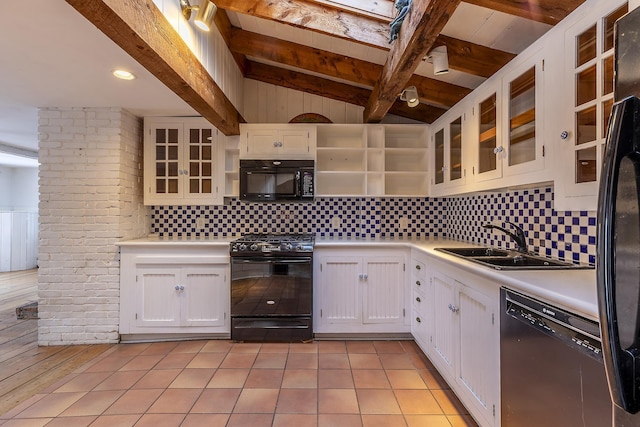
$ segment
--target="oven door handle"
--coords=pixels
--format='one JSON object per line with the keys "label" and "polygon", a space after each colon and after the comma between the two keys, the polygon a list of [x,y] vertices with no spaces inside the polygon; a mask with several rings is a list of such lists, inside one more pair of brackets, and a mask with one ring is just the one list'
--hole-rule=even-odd
{"label": "oven door handle", "polygon": [[311,263],[312,259],[308,258],[299,259],[301,258],[285,259],[272,259],[254,258],[249,259],[233,259],[232,262],[235,263],[248,263],[255,264],[259,263],[264,264],[304,264]]}

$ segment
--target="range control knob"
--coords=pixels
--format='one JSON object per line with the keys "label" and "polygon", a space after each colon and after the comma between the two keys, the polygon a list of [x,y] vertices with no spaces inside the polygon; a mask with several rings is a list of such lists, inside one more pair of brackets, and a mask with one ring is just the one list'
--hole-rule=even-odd
{"label": "range control knob", "polygon": [[250,248],[252,251],[256,251],[258,250],[258,246],[257,243],[253,243],[250,247]]}
{"label": "range control knob", "polygon": [[291,252],[293,248],[293,245],[290,243],[284,243],[282,246],[282,250]]}
{"label": "range control knob", "polygon": [[239,251],[245,251],[247,247],[246,244],[242,243],[239,246]]}

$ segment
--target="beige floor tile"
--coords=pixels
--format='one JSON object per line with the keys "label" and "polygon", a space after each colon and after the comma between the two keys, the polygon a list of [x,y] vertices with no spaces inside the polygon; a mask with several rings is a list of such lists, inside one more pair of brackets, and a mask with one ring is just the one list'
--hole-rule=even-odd
{"label": "beige floor tile", "polygon": [[318,353],[318,344],[315,342],[309,342],[307,343],[290,343],[289,353]]}
{"label": "beige floor tile", "polygon": [[308,353],[292,353],[290,352],[287,359],[286,365],[286,369],[318,369],[318,355],[315,353],[312,354]]}
{"label": "beige floor tile", "polygon": [[199,414],[189,413],[185,418],[180,427],[225,427],[227,422],[229,418],[229,414]]}
{"label": "beige floor tile", "polygon": [[207,386],[207,388],[241,388],[243,387],[250,370],[248,369],[218,369],[213,376]]}
{"label": "beige floor tile", "polygon": [[118,370],[124,371],[147,370],[151,369],[165,356],[161,355],[140,355],[135,357],[121,368]]}
{"label": "beige floor tile", "polygon": [[390,341],[374,341],[373,344],[378,354],[385,353],[404,353],[405,351],[400,341],[388,340]]}
{"label": "beige floor tile", "polygon": [[[130,388],[134,389],[163,389],[168,387],[182,371],[181,369],[169,369],[165,370],[153,370],[149,371],[137,382]],[[128,372],[119,372],[125,374]],[[141,371],[132,371],[137,373]]]}
{"label": "beige floor tile", "polygon": [[94,391],[111,390],[126,390],[130,388],[144,376],[149,371],[117,371],[112,374],[94,388]]}
{"label": "beige floor tile", "polygon": [[362,415],[363,427],[402,427],[406,426],[405,418],[401,415],[376,415],[370,414],[368,415]]}
{"label": "beige floor tile", "polygon": [[443,410],[429,390],[394,390],[398,403],[401,409],[404,414],[443,415]]}
{"label": "beige floor tile", "polygon": [[233,346],[233,342],[226,340],[208,340],[199,352],[217,352],[226,353],[230,351]]}
{"label": "beige floor tile", "polygon": [[359,407],[357,397],[354,389],[318,389],[318,414],[359,414]]}
{"label": "beige floor tile", "polygon": [[347,353],[376,353],[375,347],[372,342],[368,341],[346,341]]}
{"label": "beige floor tile", "polygon": [[378,355],[374,353],[374,354],[357,354],[350,353],[349,357],[351,369],[383,369],[383,368]]}
{"label": "beige floor tile", "polygon": [[230,353],[241,353],[256,354],[260,351],[262,344],[260,343],[234,343],[231,349],[230,348]]}
{"label": "beige floor tile", "polygon": [[86,394],[63,412],[62,411],[61,416],[65,417],[88,416],[92,415],[99,416],[120,397],[125,392],[122,390],[112,390],[110,391],[93,391]]}
{"label": "beige floor tile", "polygon": [[179,427],[184,419],[186,414],[144,414],[135,425],[137,427]]}
{"label": "beige floor tile", "polygon": [[469,413],[459,400],[451,390],[433,390],[431,391],[437,402],[446,415],[463,415]]}
{"label": "beige floor tile", "polygon": [[231,414],[226,427],[271,427],[274,418],[273,414]]}
{"label": "beige floor tile", "polygon": [[342,370],[322,369],[318,371],[318,388],[351,388],[351,389],[355,387],[351,370]]}
{"label": "beige floor tile", "polygon": [[362,421],[360,415],[346,414],[318,414],[318,427],[362,427]]}
{"label": "beige floor tile", "polygon": [[309,369],[304,370],[302,369],[285,369],[284,374],[282,385],[282,388],[317,388],[318,380],[318,371]]}
{"label": "beige floor tile", "polygon": [[318,355],[318,365],[319,369],[349,369],[351,368],[348,355],[345,353],[322,353]]}
{"label": "beige floor tile", "polygon": [[252,367],[258,353],[233,353],[229,352],[226,356],[222,363],[221,362],[220,368],[230,369],[239,368],[250,368]]}
{"label": "beige floor tile", "polygon": [[196,353],[200,352],[208,341],[206,340],[197,340],[193,341],[187,341],[179,342],[176,347],[172,351],[172,353]]}
{"label": "beige floor tile", "polygon": [[202,389],[167,389],[162,393],[149,409],[146,413],[153,413],[174,414],[179,413],[184,414],[188,413],[200,396]]}
{"label": "beige floor tile", "polygon": [[224,359],[225,357],[225,353],[200,352],[194,356],[186,366],[188,368],[218,368]]}
{"label": "beige floor tile", "polygon": [[354,370],[352,371],[355,388],[380,389],[387,389],[391,388],[391,387],[384,370]]}
{"label": "beige floor tile", "polygon": [[169,386],[169,388],[197,388],[201,389],[205,388],[213,376],[216,370],[214,369],[184,369]]}
{"label": "beige floor tile", "polygon": [[91,427],[128,427],[132,426],[140,419],[141,415],[139,414],[132,414],[130,415],[104,415],[97,417],[95,421],[91,425]]}
{"label": "beige floor tile", "polygon": [[75,376],[69,381],[54,391],[57,392],[74,392],[89,391],[96,387],[100,383],[110,376],[110,372],[91,372],[87,373],[82,373]]}
{"label": "beige floor tile", "polygon": [[80,399],[87,393],[83,392],[71,392],[69,393],[53,393],[45,396],[26,409],[16,416],[16,418],[33,418],[56,417]]}
{"label": "beige floor tile", "polygon": [[287,361],[288,353],[281,353],[273,352],[275,353],[265,352],[261,351],[258,355],[253,365],[253,369],[284,369]]}
{"label": "beige floor tile", "polygon": [[127,391],[110,407],[105,411],[104,415],[116,415],[139,414],[145,413],[148,409],[162,393],[164,389],[144,389],[140,390],[131,390]]}
{"label": "beige floor tile", "polygon": [[317,414],[318,400],[318,393],[317,389],[281,389],[279,395],[276,409],[276,413],[314,414]]}
{"label": "beige floor tile", "polygon": [[284,373],[284,369],[251,369],[244,386],[246,388],[280,388],[282,383]]}
{"label": "beige floor tile", "polygon": [[195,354],[193,353],[169,353],[161,360],[158,363],[155,367],[155,369],[166,369],[185,368],[190,362],[194,358]]}
{"label": "beige floor tile", "polygon": [[405,415],[405,419],[407,423],[408,427],[451,427],[451,425],[446,415]]}
{"label": "beige floor tile", "polygon": [[288,343],[263,343],[260,349],[260,353],[287,353],[289,352],[290,344]]}
{"label": "beige floor tile", "polygon": [[419,373],[414,370],[386,370],[386,375],[390,383],[392,388],[397,389],[427,389],[426,385]]}
{"label": "beige floor tile", "polygon": [[56,417],[46,424],[46,427],[84,427],[88,426],[94,422],[97,418],[97,416],[71,416],[69,417]]}
{"label": "beige floor tile", "polygon": [[140,353],[142,355],[167,355],[177,347],[178,343],[174,341],[168,342],[159,342],[151,343],[145,350]]}
{"label": "beige floor tile", "polygon": [[410,356],[406,353],[384,353],[379,355],[380,361],[384,369],[415,369],[415,368]]}
{"label": "beige floor tile", "polygon": [[347,353],[346,345],[345,341],[318,341],[318,353]]}
{"label": "beige floor tile", "polygon": [[451,424],[452,427],[478,427],[477,423],[473,419],[470,415],[447,415],[447,418]]}
{"label": "beige floor tile", "polygon": [[252,414],[263,413],[274,413],[280,389],[243,389],[240,395],[233,411],[235,413],[248,413]]}
{"label": "beige floor tile", "polygon": [[394,394],[392,390],[356,389],[357,396],[361,414],[400,414],[402,413]]}
{"label": "beige floor tile", "polygon": [[240,387],[233,389],[207,389],[203,390],[200,396],[193,406],[190,412],[193,413],[231,413],[236,403],[241,391]]}
{"label": "beige floor tile", "polygon": [[315,415],[295,414],[280,414],[276,413],[274,417],[273,423],[273,427],[313,427],[317,426],[317,418]]}

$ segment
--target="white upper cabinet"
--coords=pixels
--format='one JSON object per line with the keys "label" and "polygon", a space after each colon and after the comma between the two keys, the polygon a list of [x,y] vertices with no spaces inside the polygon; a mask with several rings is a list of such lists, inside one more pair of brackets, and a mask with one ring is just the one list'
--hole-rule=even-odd
{"label": "white upper cabinet", "polygon": [[281,124],[277,125],[269,124],[241,124],[240,158],[247,159],[315,159],[315,127],[306,125],[294,124]]}
{"label": "white upper cabinet", "polygon": [[565,32],[565,45],[564,85],[567,96],[562,97],[563,106],[562,110],[565,127],[561,130],[562,138],[559,149],[564,167],[558,168],[560,185],[558,185],[556,203],[561,209],[588,210],[596,209],[598,186],[609,116],[613,105],[614,77],[614,22],[628,11],[627,3],[617,0],[588,10],[582,18]]}
{"label": "white upper cabinet", "polygon": [[165,117],[152,117],[144,119],[144,205],[184,205],[193,204],[206,205],[221,204],[223,192],[219,187],[224,181],[223,169],[218,163],[220,147],[217,142],[218,130],[206,120],[201,118]]}

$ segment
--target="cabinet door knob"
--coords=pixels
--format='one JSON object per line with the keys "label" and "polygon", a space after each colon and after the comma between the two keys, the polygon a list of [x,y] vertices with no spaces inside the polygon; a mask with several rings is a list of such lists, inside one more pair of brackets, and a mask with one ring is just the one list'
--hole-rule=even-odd
{"label": "cabinet door knob", "polygon": [[181,290],[180,289],[180,288],[177,284],[175,287],[176,292],[177,291]]}
{"label": "cabinet door knob", "polygon": [[421,323],[421,319],[418,317],[416,317],[416,321],[417,323]]}
{"label": "cabinet door knob", "polygon": [[180,288],[181,292],[182,291],[184,290],[184,286],[181,285]]}
{"label": "cabinet door knob", "polygon": [[419,265],[417,265],[415,266],[416,270],[421,270],[421,266]]}
{"label": "cabinet door knob", "polygon": [[421,298],[420,297],[416,297],[416,301],[419,302],[421,302]]}
{"label": "cabinet door knob", "polygon": [[499,147],[494,148],[493,152],[495,153],[493,154],[498,154],[502,152],[503,152],[504,148],[501,146],[497,146]]}
{"label": "cabinet door knob", "polygon": [[421,282],[418,280],[415,282],[417,286],[421,286]]}

